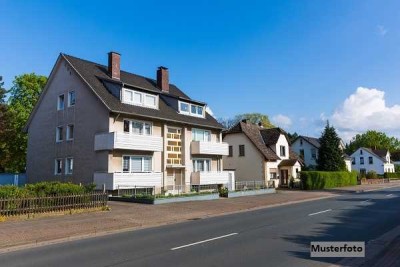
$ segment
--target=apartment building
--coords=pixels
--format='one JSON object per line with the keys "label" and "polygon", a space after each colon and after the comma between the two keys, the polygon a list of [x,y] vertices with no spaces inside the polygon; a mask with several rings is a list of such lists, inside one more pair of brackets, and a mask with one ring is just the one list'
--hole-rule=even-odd
{"label": "apartment building", "polygon": [[28,182],[49,181],[70,181],[76,183],[96,183],[97,187],[115,191],[118,187],[147,186],[163,187],[171,192],[178,189],[184,191],[190,189],[190,185],[222,184],[228,183],[230,173],[223,171],[222,155],[228,155],[228,144],[222,141],[222,126],[207,111],[206,103],[192,99],[177,87],[169,82],[169,70],[164,67],[157,68],[155,80],[121,70],[121,55],[111,51],[108,55],[108,65],[102,65],[61,53],[58,58],[49,77],[48,82],[25,128],[28,134],[27,172]]}

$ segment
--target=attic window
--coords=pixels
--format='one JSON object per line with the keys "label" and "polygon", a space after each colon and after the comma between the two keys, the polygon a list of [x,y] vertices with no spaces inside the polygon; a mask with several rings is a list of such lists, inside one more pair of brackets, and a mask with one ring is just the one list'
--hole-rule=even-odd
{"label": "attic window", "polygon": [[158,96],[156,95],[146,93],[138,91],[128,89],[124,88],[123,91],[122,98],[122,102],[127,104],[146,107],[156,109],[158,109]]}
{"label": "attic window", "polygon": [[179,112],[182,114],[199,117],[204,117],[204,107],[199,105],[189,103],[185,102],[179,101]]}

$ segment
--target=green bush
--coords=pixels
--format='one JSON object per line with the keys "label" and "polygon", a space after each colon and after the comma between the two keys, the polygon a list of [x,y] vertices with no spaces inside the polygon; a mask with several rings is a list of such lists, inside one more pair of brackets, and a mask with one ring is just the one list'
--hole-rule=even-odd
{"label": "green bush", "polygon": [[371,170],[366,173],[366,178],[369,179],[374,179],[378,178],[378,176],[376,172],[377,171]]}
{"label": "green bush", "polygon": [[331,188],[345,186],[353,185],[357,185],[357,172],[353,171],[354,172],[348,172],[344,171],[340,172],[313,171],[312,171],[302,171],[300,174],[301,183],[302,189],[308,190],[319,189]]}
{"label": "green bush", "polygon": [[386,173],[388,172],[384,173],[384,178],[400,178],[400,173]]}
{"label": "green bush", "polygon": [[95,185],[93,184],[82,186],[75,184],[70,183],[52,182],[40,182],[33,184],[28,184],[24,187],[11,186],[9,185],[4,186],[0,186],[0,198],[13,198],[36,197],[56,196],[67,195],[71,195],[89,193],[94,191]]}

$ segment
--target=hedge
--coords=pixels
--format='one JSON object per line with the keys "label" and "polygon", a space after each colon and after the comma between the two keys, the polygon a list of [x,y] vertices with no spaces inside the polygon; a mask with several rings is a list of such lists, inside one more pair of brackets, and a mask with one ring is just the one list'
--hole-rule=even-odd
{"label": "hedge", "polygon": [[92,184],[82,186],[75,184],[70,183],[52,182],[40,182],[33,184],[26,184],[25,187],[20,187],[8,185],[0,186],[0,198],[18,198],[35,197],[58,196],[74,195],[88,193],[93,191],[96,185]]}
{"label": "hedge", "polygon": [[302,189],[308,190],[319,189],[331,188],[345,186],[353,185],[357,185],[357,172],[353,171],[354,172],[348,172],[344,171],[340,172],[335,172],[313,171],[301,171],[300,174],[301,183]]}
{"label": "hedge", "polygon": [[384,173],[384,178],[400,178],[400,173],[386,173],[388,172]]}

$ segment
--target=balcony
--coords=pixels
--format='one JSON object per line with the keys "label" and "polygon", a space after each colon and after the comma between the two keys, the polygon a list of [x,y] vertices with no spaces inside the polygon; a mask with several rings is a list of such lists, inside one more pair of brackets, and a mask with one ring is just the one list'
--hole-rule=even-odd
{"label": "balcony", "polygon": [[191,154],[199,155],[203,154],[204,155],[228,155],[229,153],[228,143],[220,142],[214,142],[196,141],[192,141],[191,144]]}
{"label": "balcony", "polygon": [[119,186],[124,188],[137,186],[148,187],[162,187],[162,180],[163,174],[160,172],[138,173],[102,173],[94,173],[94,182],[96,185],[96,189],[102,189],[104,184],[106,190],[116,190]]}
{"label": "balcony", "polygon": [[227,171],[212,171],[208,172],[193,172],[191,175],[191,184],[194,185],[199,185],[218,184],[227,184],[231,183],[230,180],[230,173]]}
{"label": "balcony", "polygon": [[108,133],[95,134],[95,151],[103,150],[124,149],[130,150],[151,151],[163,151],[163,138],[159,136],[139,135],[131,134],[116,132],[112,132]]}

